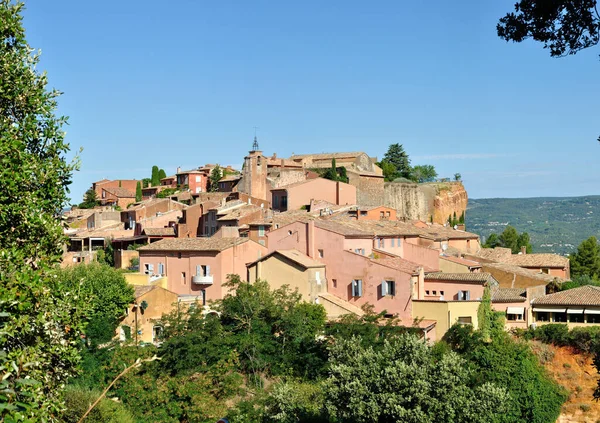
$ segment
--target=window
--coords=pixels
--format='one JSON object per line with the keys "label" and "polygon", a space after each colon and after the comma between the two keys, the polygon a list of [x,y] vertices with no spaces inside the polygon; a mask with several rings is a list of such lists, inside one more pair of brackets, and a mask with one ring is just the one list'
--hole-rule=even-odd
{"label": "window", "polygon": [[524,320],[522,314],[507,314],[507,321],[522,321]]}
{"label": "window", "polygon": [[470,291],[458,291],[457,298],[460,301],[466,301],[470,300]]}
{"label": "window", "polygon": [[381,295],[384,296],[394,296],[395,294],[395,281],[386,280],[382,282],[381,287]]}
{"label": "window", "polygon": [[281,196],[281,208],[286,209],[287,209],[287,195],[283,195],[285,196]]}
{"label": "window", "polygon": [[277,195],[273,195],[273,208],[278,208],[279,206],[279,197]]}
{"label": "window", "polygon": [[385,216],[384,212],[382,210],[380,213],[380,217],[382,220]]}
{"label": "window", "polygon": [[567,322],[567,314],[565,313],[555,313],[557,312],[553,313],[553,321],[562,323]]}
{"label": "window", "polygon": [[368,214],[368,212],[366,211],[361,211],[360,214],[362,216],[367,216]]}
{"label": "window", "polygon": [[389,220],[390,216],[390,211],[386,211],[386,216]]}
{"label": "window", "polygon": [[443,299],[444,293],[444,291],[440,291],[440,295],[441,299]]}
{"label": "window", "polygon": [[205,226],[204,230],[204,234],[207,235],[208,235],[209,231],[209,227],[207,226]]}
{"label": "window", "polygon": [[147,274],[152,275],[153,273],[153,264],[150,264],[148,263],[144,265],[145,271],[144,273]]}
{"label": "window", "polygon": [[587,323],[600,323],[600,315],[598,314],[586,314],[586,319]]}
{"label": "window", "polygon": [[458,323],[461,324],[472,324],[472,317],[470,316],[466,316],[464,317],[458,317]]}
{"label": "window", "polygon": [[319,258],[323,258],[324,257],[324,253],[323,249],[318,249],[318,254]]}
{"label": "window", "polygon": [[430,291],[428,290],[426,290],[425,293],[426,295],[430,295]]}
{"label": "window", "polygon": [[152,342],[155,343],[159,341],[162,335],[162,327],[160,326],[153,326],[153,337]]}
{"label": "window", "polygon": [[197,175],[195,178],[195,180],[197,183],[201,182],[201,176]]}
{"label": "window", "polygon": [[436,296],[437,295],[437,291],[435,290],[431,292],[434,294],[432,295]]}
{"label": "window", "polygon": [[182,282],[185,286],[186,282],[186,274],[187,273],[183,272],[182,271],[181,275]]}
{"label": "window", "polygon": [[381,248],[385,248],[385,239],[382,238],[381,241]]}
{"label": "window", "polygon": [[337,288],[337,281],[336,279],[332,279],[332,282],[333,288]]}
{"label": "window", "polygon": [[568,314],[569,322],[574,323],[584,323],[583,314]]}
{"label": "window", "polygon": [[353,280],[351,285],[352,289],[352,297],[362,297],[362,280]]}
{"label": "window", "polygon": [[262,236],[261,237],[265,236],[265,227],[263,225],[259,225],[258,230],[258,236]]}
{"label": "window", "polygon": [[292,231],[290,230],[288,230],[288,235],[292,235]]}
{"label": "window", "polygon": [[163,263],[159,263],[158,266],[158,274],[163,275],[165,274],[164,264]]}
{"label": "window", "polygon": [[197,265],[196,268],[196,276],[204,276],[202,277],[210,276],[210,266],[208,265]]}
{"label": "window", "polygon": [[258,243],[263,246],[266,246],[265,240],[259,240]]}
{"label": "window", "polygon": [[549,269],[547,268],[543,268],[541,269],[542,273],[547,274],[549,273]]}
{"label": "window", "polygon": [[550,321],[549,314],[548,312],[536,312],[536,321],[547,322],[549,322]]}

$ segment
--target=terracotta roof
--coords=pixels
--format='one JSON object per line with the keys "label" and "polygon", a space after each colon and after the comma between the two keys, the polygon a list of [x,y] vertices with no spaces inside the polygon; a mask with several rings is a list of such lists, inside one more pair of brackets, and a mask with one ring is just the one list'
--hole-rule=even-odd
{"label": "terracotta roof", "polygon": [[589,285],[587,285],[547,295],[535,299],[532,301],[532,305],[558,305],[587,306],[585,305],[594,306],[600,306],[600,287]]}
{"label": "terracotta roof", "polygon": [[249,238],[216,238],[212,237],[210,238],[166,238],[143,247],[139,248],[138,251],[222,251],[249,241]]}
{"label": "terracotta roof", "polygon": [[542,284],[547,284],[551,282],[556,279],[560,281],[564,280],[558,277],[543,273],[537,272],[521,267],[509,264],[503,263],[482,263],[483,271],[487,268],[497,269],[508,273],[512,273],[518,275],[530,278],[539,280]]}
{"label": "terracotta roof", "polygon": [[175,228],[171,227],[167,227],[163,228],[146,228],[143,230],[143,234],[147,236],[175,236]]}
{"label": "terracotta roof", "polygon": [[441,255],[440,259],[446,260],[451,262],[463,265],[470,267],[481,267],[481,264],[478,262],[458,257]]}
{"label": "terracotta roof", "polygon": [[243,177],[240,175],[229,175],[219,179],[218,183],[219,182],[225,182],[234,181],[238,181]]}
{"label": "terracotta roof", "polygon": [[341,299],[334,295],[329,293],[318,293],[318,297],[323,300],[331,303],[347,311],[347,314],[354,314],[358,316],[365,315],[362,309],[342,299]]}
{"label": "terracotta roof", "polygon": [[134,294],[135,298],[138,298],[143,295],[149,292],[158,287],[157,285],[138,285],[134,287]]}
{"label": "terracotta roof", "polygon": [[482,258],[494,261],[498,261],[505,262],[511,257],[512,253],[511,248],[497,247],[495,248],[482,248],[476,255]]}
{"label": "terracotta roof", "polygon": [[249,223],[250,226],[262,225],[269,226],[274,226],[281,227],[296,222],[296,221],[305,222],[318,218],[305,210],[290,210],[285,212],[279,213],[274,213],[272,217],[267,218]]}
{"label": "terracotta roof", "polygon": [[121,187],[108,187],[106,188],[101,188],[105,191],[120,198],[135,198],[135,193]]}
{"label": "terracotta roof", "polygon": [[386,266],[412,275],[418,273],[419,268],[423,268],[424,272],[435,272],[436,269],[433,269],[427,266],[412,262],[399,257],[388,257],[384,258],[376,259],[371,259],[372,262]]}
{"label": "terracotta roof", "polygon": [[500,303],[505,302],[522,302],[526,301],[526,289],[520,288],[496,288],[492,294],[492,302]]}
{"label": "terracotta roof", "polygon": [[218,221],[231,220],[236,220],[245,216],[265,209],[251,204],[247,204],[245,205],[234,209],[230,212],[222,216],[217,219]]}
{"label": "terracotta roof", "polygon": [[335,153],[327,153],[309,154],[293,155],[289,158],[292,160],[308,158],[310,157],[318,159],[334,158],[357,157],[362,154],[367,154],[363,152],[337,152]]}
{"label": "terracotta roof", "polygon": [[292,261],[299,264],[305,268],[325,267],[325,264],[313,259],[308,256],[297,250],[291,249],[293,250],[276,250],[260,258],[254,262],[247,265],[249,267],[272,256],[277,254],[283,256]]}
{"label": "terracotta roof", "polygon": [[315,225],[316,227],[346,236],[356,236],[371,237],[375,234],[366,230],[357,228],[355,225],[351,225],[346,222],[342,222],[333,220],[316,220]]}
{"label": "terracotta roof", "polygon": [[477,273],[450,273],[438,272],[436,273],[430,273],[425,275],[425,281],[453,281],[471,283],[487,283],[491,285],[498,285],[498,281],[489,273],[485,273],[481,272]]}
{"label": "terracotta roof", "polygon": [[540,254],[519,254],[511,255],[507,263],[523,267],[554,267],[563,268],[568,266],[569,262],[568,258],[556,254],[546,253]]}

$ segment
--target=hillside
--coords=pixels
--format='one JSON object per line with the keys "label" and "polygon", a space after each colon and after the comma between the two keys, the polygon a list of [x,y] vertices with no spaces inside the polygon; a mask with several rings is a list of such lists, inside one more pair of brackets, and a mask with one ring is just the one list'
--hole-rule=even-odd
{"label": "hillside", "polygon": [[520,232],[527,231],[531,236],[534,252],[553,252],[561,254],[570,254],[576,249],[580,242],[592,235],[600,238],[600,196],[586,196],[584,197],[561,197],[476,199],[470,199],[466,214],[467,230],[479,234],[482,238],[488,236],[492,233],[501,233],[507,225],[512,225]]}

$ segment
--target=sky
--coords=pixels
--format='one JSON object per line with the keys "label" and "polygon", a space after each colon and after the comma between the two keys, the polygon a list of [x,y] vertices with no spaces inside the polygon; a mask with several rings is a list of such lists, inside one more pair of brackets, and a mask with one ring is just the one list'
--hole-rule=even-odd
{"label": "sky", "polygon": [[48,71],[49,86],[65,93],[59,100],[59,113],[70,117],[66,135],[73,153],[82,148],[80,168],[71,187],[72,202],[77,204],[93,182],[102,179],[139,179],[150,176],[154,164],[173,174],[178,166],[189,169],[209,163],[240,166],[251,147],[255,128],[263,154],[284,157],[295,154],[361,150],[380,159],[391,143],[402,143],[413,164],[434,164],[441,178],[461,174],[470,198],[599,195],[600,157],[598,94],[600,90],[600,46],[557,60],[537,42],[507,43],[496,36],[497,20],[513,8],[514,1],[432,1],[424,2],[374,1],[207,1],[107,0],[96,2],[73,0],[28,0],[23,21],[30,46],[43,51],[39,69]]}

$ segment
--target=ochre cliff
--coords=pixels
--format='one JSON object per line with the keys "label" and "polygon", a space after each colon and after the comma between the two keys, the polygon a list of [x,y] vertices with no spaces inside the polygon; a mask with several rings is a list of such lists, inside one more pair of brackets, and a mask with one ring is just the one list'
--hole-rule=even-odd
{"label": "ochre cliff", "polygon": [[468,201],[467,193],[461,182],[434,183],[427,183],[423,184],[396,182],[386,182],[384,190],[385,196],[385,205],[394,208],[398,211],[398,216],[411,220],[434,221],[432,222],[443,224],[447,222],[449,216],[453,216],[456,212],[457,219],[466,209]]}

